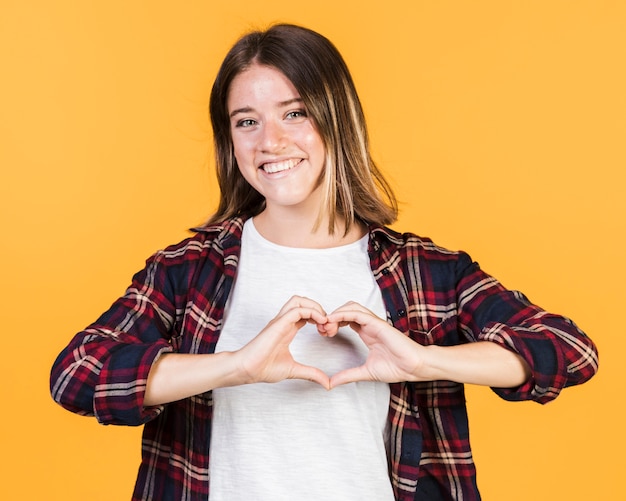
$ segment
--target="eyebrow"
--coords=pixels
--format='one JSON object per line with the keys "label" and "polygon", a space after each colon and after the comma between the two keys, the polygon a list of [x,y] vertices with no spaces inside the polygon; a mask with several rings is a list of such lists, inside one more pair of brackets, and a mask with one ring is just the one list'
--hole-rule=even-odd
{"label": "eyebrow", "polygon": [[[279,102],[277,106],[282,107],[288,106],[294,103],[302,103],[303,99],[301,97],[298,97]],[[236,115],[242,113],[249,113],[255,110],[251,107],[244,107],[233,110],[229,115],[231,118]]]}

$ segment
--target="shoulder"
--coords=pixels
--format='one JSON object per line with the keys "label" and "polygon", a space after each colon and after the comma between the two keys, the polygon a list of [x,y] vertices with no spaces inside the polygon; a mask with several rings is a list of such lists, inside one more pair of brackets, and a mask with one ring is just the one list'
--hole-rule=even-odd
{"label": "shoulder", "polygon": [[436,244],[432,239],[409,232],[398,232],[390,228],[382,226],[372,226],[370,229],[370,235],[374,245],[387,248],[405,254],[412,256],[418,256],[426,259],[445,260],[457,260],[467,255],[464,251],[458,250],[451,250]]}
{"label": "shoulder", "polygon": [[187,289],[194,283],[202,282],[207,287],[213,285],[230,269],[235,269],[241,245],[241,233],[243,226],[243,221],[237,217],[218,224],[192,229],[193,235],[179,242],[157,251],[147,259],[144,267],[134,277],[134,281],[141,284],[153,284],[149,287],[161,290],[171,289],[179,292]]}
{"label": "shoulder", "polygon": [[232,218],[222,222],[200,227],[191,228],[193,235],[179,242],[157,251],[152,258],[169,264],[173,264],[201,259],[212,253],[225,254],[232,248],[239,248],[241,241],[241,237],[243,226],[243,219],[239,218]]}
{"label": "shoulder", "polygon": [[412,274],[419,270],[424,277],[429,276],[436,282],[443,281],[458,281],[463,276],[474,273],[480,269],[479,265],[463,250],[451,250],[436,244],[432,239],[409,232],[398,232],[386,227],[379,226],[370,228],[372,250],[382,257],[387,264],[397,263],[402,266],[406,273]]}
{"label": "shoulder", "polygon": [[156,252],[148,258],[144,269],[146,273],[163,274],[170,276],[187,277],[193,274],[195,269],[208,265],[213,269],[220,270],[226,266],[229,259],[237,260],[241,244],[241,236],[243,225],[243,220],[239,218],[234,218],[219,223],[192,229],[193,235],[177,243],[168,246]]}

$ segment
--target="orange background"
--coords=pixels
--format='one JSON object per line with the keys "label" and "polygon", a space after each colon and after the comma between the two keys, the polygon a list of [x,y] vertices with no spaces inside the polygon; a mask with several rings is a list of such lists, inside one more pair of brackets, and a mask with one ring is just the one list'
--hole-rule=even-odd
{"label": "orange background", "polygon": [[537,304],[574,318],[601,348],[601,371],[589,384],[569,390],[550,405],[502,402],[486,388],[469,388],[468,398],[480,487],[486,500],[621,500],[625,460],[622,371],[624,294],[626,123],[626,3],[617,0],[429,1],[378,2],[323,0],[305,3],[282,0],[210,2],[122,1],[93,2],[2,0],[0,7],[0,181],[3,345],[0,351],[1,499],[113,501],[130,497],[139,456],[140,429],[103,426],[60,409],[48,396],[48,373],[54,358],[70,337],[108,307],[151,253],[186,236],[186,229],[208,216],[218,200],[212,170],[207,105],[212,80],[227,49],[241,33],[276,20],[300,23],[322,32],[338,45],[352,70],[369,120],[374,155],[396,189],[403,205],[397,228],[432,237],[441,245],[464,249],[509,287],[521,289]]}

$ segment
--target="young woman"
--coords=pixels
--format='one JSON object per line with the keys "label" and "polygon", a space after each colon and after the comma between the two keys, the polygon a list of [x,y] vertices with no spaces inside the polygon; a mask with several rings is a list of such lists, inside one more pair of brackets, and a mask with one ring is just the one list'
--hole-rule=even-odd
{"label": "young woman", "polygon": [[565,387],[584,382],[598,370],[596,347],[570,320],[541,310],[518,292],[506,290],[463,253],[445,250],[414,234],[399,234],[385,227],[397,218],[394,196],[370,156],[364,116],[349,71],[333,44],[317,33],[293,25],[277,25],[264,32],[255,32],[241,38],[226,56],[213,87],[210,104],[221,198],[217,212],[193,237],[153,255],[122,297],[90,327],[77,334],[55,361],[50,389],[55,400],[73,412],[94,416],[104,424],[145,425],[142,460],[133,500],[417,500],[480,499],[470,447],[463,383],[489,385],[504,399],[549,402]]}

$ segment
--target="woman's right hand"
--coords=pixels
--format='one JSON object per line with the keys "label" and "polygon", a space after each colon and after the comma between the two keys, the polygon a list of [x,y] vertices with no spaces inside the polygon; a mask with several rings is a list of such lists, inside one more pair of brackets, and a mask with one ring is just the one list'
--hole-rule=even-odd
{"label": "woman's right hand", "polygon": [[326,313],[318,303],[307,298],[293,296],[281,309],[274,319],[256,336],[247,344],[237,351],[204,354],[164,353],[152,366],[146,384],[143,406],[160,405],[202,393],[217,388],[259,382],[273,383],[288,379],[301,379],[316,382],[328,390],[330,387],[330,378],[318,368],[301,364],[294,360],[289,348],[290,344],[300,329],[307,323],[316,324],[320,335],[332,335],[336,333],[337,325],[328,323]]}
{"label": "woman's right hand", "polygon": [[289,349],[291,343],[300,329],[307,323],[316,324],[318,331],[321,335],[326,335],[327,323],[326,313],[319,303],[307,298],[299,296],[294,296],[283,306],[279,312],[256,337],[234,354],[238,364],[244,384],[259,382],[273,383],[288,379],[301,379],[315,382],[328,389],[330,385],[330,378],[318,368],[301,364],[294,359]]}

